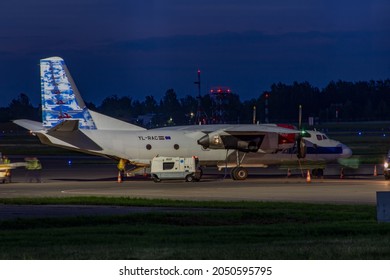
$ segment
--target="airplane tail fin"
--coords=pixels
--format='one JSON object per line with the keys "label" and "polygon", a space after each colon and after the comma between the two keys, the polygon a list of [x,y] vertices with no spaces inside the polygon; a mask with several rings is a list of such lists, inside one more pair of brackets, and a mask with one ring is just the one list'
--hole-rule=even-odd
{"label": "airplane tail fin", "polygon": [[44,128],[49,129],[66,120],[79,120],[79,128],[86,129],[96,129],[96,125],[84,103],[78,90],[68,70],[63,59],[59,57],[51,57],[40,60],[41,82],[42,114],[42,120]]}
{"label": "airplane tail fin", "polygon": [[78,120],[78,129],[101,130],[121,130],[134,131],[145,130],[144,128],[89,110],[86,106],[77,88],[63,59],[59,57],[51,57],[40,60],[41,77],[42,118],[43,128],[50,129],[64,122]]}

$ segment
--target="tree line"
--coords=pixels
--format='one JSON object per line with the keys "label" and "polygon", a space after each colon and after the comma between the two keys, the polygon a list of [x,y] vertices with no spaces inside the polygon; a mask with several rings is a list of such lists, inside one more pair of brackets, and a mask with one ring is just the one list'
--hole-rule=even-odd
{"label": "tree line", "polygon": [[[318,122],[341,121],[363,121],[390,120],[390,79],[385,80],[351,82],[341,81],[332,81],[325,88],[320,89],[307,82],[295,82],[289,85],[282,83],[271,84],[270,90],[257,94],[250,100],[241,101],[238,94],[230,93],[221,98],[208,94],[197,97],[188,95],[183,98],[179,98],[173,89],[168,89],[159,101],[152,96],[146,96],[143,101],[127,96],[120,97],[113,95],[105,98],[100,105],[86,102],[88,108],[107,115],[147,127],[155,127],[194,124],[199,122],[208,123],[230,123],[275,122],[298,123],[298,107],[302,105],[302,116],[305,123],[310,116]],[[8,107],[0,108],[0,121],[5,122],[15,119],[23,118],[37,120],[41,119],[40,106],[34,107],[26,94],[22,93],[11,101]]]}

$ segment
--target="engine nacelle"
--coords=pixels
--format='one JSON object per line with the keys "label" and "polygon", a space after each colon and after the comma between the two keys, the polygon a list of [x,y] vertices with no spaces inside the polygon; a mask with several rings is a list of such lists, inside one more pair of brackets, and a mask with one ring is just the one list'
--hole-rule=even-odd
{"label": "engine nacelle", "polygon": [[236,136],[230,135],[208,134],[201,138],[197,141],[199,145],[206,149],[208,148],[213,149],[225,149],[238,150],[244,152],[257,152],[259,149],[261,144],[264,137],[263,135],[254,137],[253,136],[243,135]]}
{"label": "engine nacelle", "polygon": [[261,143],[257,143],[254,141],[244,141],[238,140],[237,143],[237,147],[234,149],[236,149],[243,152],[257,152],[259,149],[259,144]]}

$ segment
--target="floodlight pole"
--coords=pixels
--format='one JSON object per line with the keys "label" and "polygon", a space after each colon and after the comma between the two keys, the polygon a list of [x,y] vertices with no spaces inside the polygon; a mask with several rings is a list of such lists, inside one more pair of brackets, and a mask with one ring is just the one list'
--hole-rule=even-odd
{"label": "floodlight pole", "polygon": [[299,131],[302,127],[302,105],[299,105],[299,113],[298,126]]}

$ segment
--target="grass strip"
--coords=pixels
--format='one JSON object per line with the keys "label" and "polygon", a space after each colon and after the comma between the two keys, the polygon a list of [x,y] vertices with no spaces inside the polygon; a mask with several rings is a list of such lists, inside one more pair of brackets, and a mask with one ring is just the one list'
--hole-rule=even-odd
{"label": "grass strip", "polygon": [[[374,206],[360,205],[341,205],[265,202],[205,202],[116,198],[89,198],[2,199],[0,203],[57,204],[82,204],[183,207],[183,211],[164,213],[137,213],[120,216],[99,216],[37,219],[19,219],[0,222],[0,259],[390,259],[390,225],[376,223],[376,210]],[[225,211],[212,211],[192,212],[186,211],[186,207],[221,208]]]}

